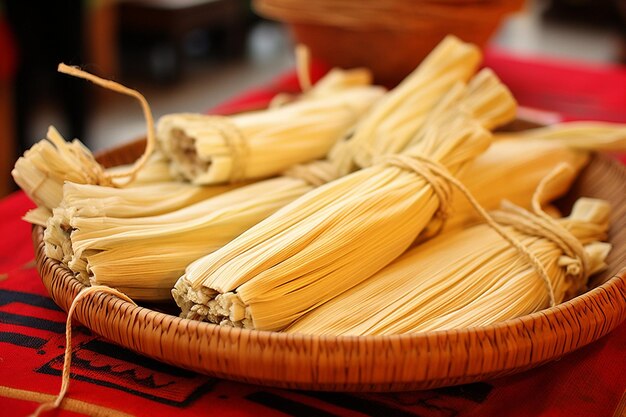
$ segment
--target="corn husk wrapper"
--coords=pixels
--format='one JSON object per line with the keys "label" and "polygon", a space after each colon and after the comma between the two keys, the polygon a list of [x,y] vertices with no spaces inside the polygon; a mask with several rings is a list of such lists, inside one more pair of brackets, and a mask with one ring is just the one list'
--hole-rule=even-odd
{"label": "corn husk wrapper", "polygon": [[113,286],[136,300],[163,301],[171,298],[170,292],[173,284],[190,262],[222,246],[248,228],[305,192],[300,189],[303,182],[286,178],[278,178],[245,186],[176,211],[157,216],[134,218],[81,217],[73,213],[70,217],[64,208],[55,209],[54,215],[48,222],[44,237],[47,256],[65,263],[85,284],[99,284]]}
{"label": "corn husk wrapper", "polygon": [[[63,205],[66,210],[58,210],[55,220],[48,225],[47,243],[50,255],[64,261],[82,277],[83,281],[106,282],[119,288],[134,286],[132,295],[138,298],[150,297],[154,301],[156,296],[168,298],[163,289],[171,271],[175,270],[173,259],[166,273],[152,283],[135,277],[141,273],[142,255],[126,261],[125,275],[105,276],[106,269],[88,266],[108,257],[103,252],[111,251],[114,256],[121,256],[127,252],[128,244],[136,239],[143,241],[144,227],[157,228],[162,227],[163,233],[152,232],[151,244],[158,249],[162,238],[171,248],[177,245],[166,238],[174,226],[184,230],[184,223],[191,221],[183,209],[182,215],[160,216],[132,221],[115,218],[110,202],[94,204],[81,204],[79,198],[84,197],[83,188],[74,200]],[[251,203],[263,208],[271,203],[271,208],[285,205],[292,201],[294,193],[304,194],[317,186],[337,178],[340,174],[331,161],[317,161],[306,165],[292,167],[281,180],[283,186],[275,187],[271,179],[261,194],[256,191],[243,189],[241,193],[248,192]],[[349,83],[359,85],[369,80],[362,71],[352,70],[339,72],[333,71],[301,96],[298,100],[313,99],[320,96],[328,96],[341,89],[350,88]],[[223,235],[213,239],[208,235],[205,240],[198,240],[192,236],[181,250],[175,251],[182,254],[179,258],[180,265],[187,261],[188,253],[211,250],[222,243]],[[239,224],[240,229],[237,234],[234,220],[231,225],[232,238],[246,230],[248,223],[262,221],[266,216],[266,212],[260,209],[255,212],[248,212],[249,216],[257,215],[257,219],[249,218]],[[226,219],[238,217],[240,208],[233,204],[231,215],[224,206],[221,216],[214,220],[217,228]],[[90,262],[85,255],[75,256],[73,245],[84,245],[83,236],[89,236],[88,249],[83,249],[81,254],[89,254]],[[426,72],[432,77],[436,76],[435,69],[423,64],[417,71]],[[120,201],[120,210],[136,213],[136,205],[124,209]],[[100,214],[103,206],[107,207],[106,218]],[[412,93],[420,97],[421,91],[417,90]],[[181,233],[179,237],[182,242],[186,235]],[[456,63],[472,67],[472,63]],[[287,183],[291,192],[284,192]],[[150,207],[147,203],[141,214]],[[97,233],[97,237],[87,234],[92,232]],[[202,228],[207,229],[210,225],[205,223]],[[423,97],[428,100],[434,101],[433,97]],[[122,215],[116,217],[138,217]],[[186,232],[195,235],[194,230]],[[129,203],[125,197],[123,204]],[[164,198],[163,204],[169,205]],[[465,47],[459,43],[458,48]],[[453,78],[450,83],[458,80]],[[207,206],[213,203],[205,202]]]}
{"label": "corn husk wrapper", "polygon": [[[161,152],[157,150],[151,156],[148,161],[137,174],[134,182],[128,186],[134,187],[149,184],[171,182],[180,182],[180,179],[171,173],[168,159]],[[114,174],[127,171],[133,165],[126,165],[128,164],[107,168],[106,173]],[[113,183],[117,182],[114,178]]]}
{"label": "corn husk wrapper", "polygon": [[[236,293],[232,292],[215,296],[208,290],[201,292],[189,290],[190,283],[181,281],[174,292],[178,292],[179,300],[185,313],[193,318],[201,317],[213,321],[222,320],[222,324],[229,324],[242,325],[256,328],[255,315],[251,304],[247,305],[241,300],[240,291],[242,287],[246,290],[250,288],[247,283],[238,288]],[[546,165],[548,170],[552,169],[555,163],[559,160],[557,155],[561,153],[565,160],[570,159],[578,171],[588,159],[585,153],[577,152],[549,142],[535,142],[527,145],[530,150],[542,150],[556,152],[550,158],[553,163]],[[278,311],[283,309],[282,303],[288,300],[292,293],[281,292],[281,297],[277,299],[258,297],[257,306],[267,302],[266,310],[268,317],[272,314],[279,315]],[[549,194],[543,197],[547,201],[561,194],[569,187],[575,176],[575,171],[572,172],[558,184],[553,186]],[[525,196],[529,196],[541,177],[547,173],[546,169],[539,171],[535,181],[530,181],[533,187],[519,193],[517,197],[521,199]],[[270,279],[270,275],[283,266],[282,263],[274,267],[270,267],[263,279],[258,279],[257,284],[262,286]],[[487,192],[487,207],[500,201],[502,194],[495,196],[496,192],[490,196]],[[519,173],[523,173],[525,169],[532,172],[531,166],[527,164],[528,160],[515,166]],[[504,159],[499,165],[492,159],[493,166],[510,166]],[[594,138],[587,138],[586,148],[590,148]],[[487,182],[476,181],[478,189],[485,186]],[[510,150],[514,153],[518,153],[523,145],[519,143],[520,147]],[[284,292],[295,288],[284,284]],[[281,307],[271,307],[272,302],[281,303]],[[226,271],[227,269],[223,264],[215,268]],[[491,178],[493,187],[493,178],[509,178],[496,175]],[[515,178],[516,176],[501,171],[503,175],[507,175]],[[218,256],[217,252],[209,257]],[[267,320],[275,320],[275,317],[271,317]],[[602,139],[598,142],[602,147]],[[240,320],[231,320],[235,317]],[[261,272],[257,277],[265,273]],[[270,330],[271,327],[264,327]],[[495,189],[491,186],[490,190]],[[234,258],[239,257],[235,254]],[[252,281],[258,278],[254,277]],[[235,263],[234,265],[242,266]],[[219,259],[216,263],[220,263]],[[249,272],[253,274],[257,272]]]}
{"label": "corn husk wrapper", "polygon": [[[474,326],[483,326],[532,313],[549,307],[549,297],[545,283],[531,266],[489,226],[482,224],[459,231],[443,234],[411,250],[367,280],[307,314],[287,328],[286,332],[335,335],[377,335],[453,329]],[[581,260],[566,252],[559,243],[542,232],[542,220],[527,212],[525,218],[537,223],[535,230],[514,225],[506,227],[525,247],[539,259],[549,275],[556,303],[569,299],[584,289],[589,276],[605,267],[604,261],[610,249],[610,244],[597,242],[606,238],[610,208],[605,201],[582,198],[576,203],[570,216],[558,220],[558,224],[584,249],[587,267],[584,273],[579,273]],[[507,203],[502,211],[494,213],[496,220],[501,213],[514,218],[524,212]]]}
{"label": "corn husk wrapper", "polygon": [[[327,97],[342,91],[357,87],[367,86],[372,84],[373,78],[371,71],[365,68],[357,68],[349,69],[333,68],[312,87],[309,86],[310,82],[310,74],[308,74],[308,63],[304,63],[296,62],[296,66],[299,71],[307,74],[299,75],[300,82],[303,92],[297,95],[286,93],[280,93],[275,96],[270,103],[269,108],[276,108],[297,101]],[[307,78],[304,83],[302,77]]]}
{"label": "corn husk wrapper", "polygon": [[141,217],[154,216],[179,210],[199,202],[246,185],[245,183],[210,186],[197,186],[190,184],[170,181],[142,185],[134,184],[130,187],[120,189],[86,184],[79,184],[68,182],[63,187],[63,199],[60,206],[65,209],[67,217],[75,217],[137,218]]}
{"label": "corn husk wrapper", "polygon": [[18,159],[12,172],[14,180],[38,206],[51,210],[59,205],[62,199],[62,189],[64,181],[86,184],[112,185],[112,181],[105,176],[105,170],[97,163],[89,150],[79,141],[66,142],[52,125],[48,130],[46,139],[35,144]]}
{"label": "corn husk wrapper", "polygon": [[[16,182],[38,206],[27,213],[23,219],[29,223],[45,226],[48,218],[52,215],[52,209],[61,205],[74,204],[82,209],[92,210],[98,212],[129,216],[145,211],[145,215],[156,214],[167,206],[178,208],[186,201],[192,203],[225,190],[218,187],[214,189],[195,187],[174,182],[169,172],[169,165],[160,152],[155,152],[148,160],[133,182],[125,188],[114,188],[118,180],[107,175],[128,171],[132,166],[126,165],[112,169],[104,169],[96,162],[91,153],[80,141],[66,142],[52,126],[48,133],[48,138],[39,142],[29,149],[16,163],[13,173]],[[71,188],[69,193],[71,202],[64,201],[64,193]],[[147,201],[141,202],[141,195],[149,196]],[[160,207],[147,206],[156,202]],[[136,203],[135,210],[129,206]],[[97,201],[93,199],[104,198]]]}
{"label": "corn husk wrapper", "polygon": [[[170,170],[170,165],[166,157],[161,152],[154,152],[150,139],[144,156],[134,164],[105,169],[99,165],[89,149],[76,139],[71,142],[66,142],[54,127],[50,127],[46,138],[34,145],[17,161],[12,174],[16,182],[39,207],[26,216],[26,220],[36,224],[44,224],[52,209],[59,206],[63,197],[63,185],[66,181],[78,184],[86,184],[121,187],[126,186],[131,182],[136,185],[175,181],[180,176]],[[383,92],[377,87],[367,87],[371,82],[371,73],[366,69],[344,70],[337,69],[332,71],[311,90],[296,99],[302,100],[327,97],[339,92],[362,87],[379,95]],[[132,96],[140,101],[146,118],[148,139],[153,137],[152,117],[148,104],[141,94],[116,83],[105,80],[61,64],[59,71],[83,78],[119,93]],[[124,179],[131,174],[131,180]]]}
{"label": "corn husk wrapper", "polygon": [[[370,118],[377,118],[394,108],[409,116],[398,120],[388,127],[387,133],[402,133],[395,136],[401,149],[402,145],[424,142],[423,137],[432,139],[427,126],[437,125],[444,126],[451,121],[449,113],[461,105],[469,111],[477,120],[472,127],[480,131],[480,124],[491,127],[507,121],[514,116],[515,103],[508,91],[490,71],[483,71],[466,86],[462,82],[471,76],[475,68],[473,57],[478,61],[479,55],[475,47],[462,43],[454,38],[447,38],[433,53],[435,58],[426,60],[408,79],[414,82],[405,82],[389,94],[396,98],[392,100],[383,100],[356,128],[357,132],[367,126]],[[240,315],[243,303],[231,294],[226,294],[215,301],[211,299],[218,293],[211,288],[198,289],[207,276],[205,267],[211,264],[212,255],[208,255],[204,260],[200,260],[189,267],[173,291],[175,297],[183,311],[183,316],[214,321],[218,321],[224,318],[226,323],[239,325],[251,321]],[[339,142],[331,153],[329,159],[332,164],[336,166],[341,175],[355,167],[351,162],[350,152],[356,152],[360,149],[365,149],[382,137],[374,135],[364,135],[359,141]],[[445,80],[437,90],[418,89],[427,81],[443,74]],[[417,102],[425,104],[416,111],[410,112]],[[228,311],[232,306],[236,311],[232,316]],[[405,137],[409,131],[416,137]],[[494,104],[498,108],[493,111]]]}
{"label": "corn husk wrapper", "polygon": [[335,142],[348,132],[362,115],[383,95],[384,91],[381,87],[368,86],[352,88],[319,98],[303,100],[277,108],[227,117],[222,117],[193,114],[171,114],[159,119],[157,134],[163,150],[172,159],[172,169],[195,184],[211,184],[266,177],[278,174],[293,165],[324,157]]}
{"label": "corn husk wrapper", "polygon": [[[559,162],[566,162],[576,168],[552,181],[543,194],[541,202],[546,203],[562,195],[568,188],[587,159],[587,153],[574,151],[559,145],[536,140],[528,141],[509,139],[494,143],[488,151],[471,163],[466,172],[466,186],[475,194],[482,205],[489,208],[496,208],[502,197],[526,206],[540,180]],[[63,224],[54,246],[63,246],[62,242],[70,240],[68,231],[74,227],[82,230],[73,235],[76,242],[89,231],[103,234],[89,243],[91,248],[113,248],[95,250],[96,252],[114,250],[116,254],[122,254],[134,245],[135,239],[146,242],[142,236],[146,228],[155,229],[163,228],[163,234],[153,233],[151,243],[146,243],[145,253],[149,253],[150,247],[158,249],[164,245],[172,252],[182,254],[176,268],[164,273],[152,281],[141,280],[142,289],[138,287],[133,290],[133,295],[139,299],[148,298],[153,301],[170,299],[169,293],[163,288],[172,287],[175,281],[183,272],[189,257],[183,254],[183,249],[171,250],[178,247],[178,243],[165,239],[163,244],[159,243],[161,238],[167,236],[173,225],[182,225],[194,217],[180,210],[175,216],[158,216],[141,219],[122,220],[109,215],[92,217],[89,205],[78,211],[76,204],[73,211],[66,210],[59,213],[59,225],[48,224],[50,232]],[[276,200],[264,200],[281,207],[314,188],[301,179],[282,177],[283,186],[289,184],[290,192],[275,185],[277,180],[270,180],[263,196],[273,195]],[[453,228],[476,221],[477,214],[464,198],[454,197],[451,216],[446,223],[444,230]],[[123,276],[109,277],[109,284],[120,287],[136,281],[136,276],[143,274],[141,256],[135,256],[133,260],[123,255],[127,266]],[[219,237],[215,242],[210,235],[201,240],[186,237],[180,233],[180,241],[186,241],[185,246],[195,253],[220,246],[225,238]],[[100,278],[104,272],[88,278],[86,257],[81,269],[85,282],[101,282]],[[255,193],[254,188],[242,187],[241,192],[247,193],[259,206],[265,202]],[[486,186],[494,178],[508,178],[507,187]],[[239,205],[222,207],[224,219],[231,208],[236,213]],[[69,264],[73,250],[68,242],[66,260]],[[233,237],[245,231],[243,222],[240,230],[236,230],[233,222]],[[263,211],[259,210],[259,217],[251,222],[263,220]],[[108,241],[106,245],[98,243],[99,240]],[[55,259],[63,260],[63,256],[56,255]],[[215,222],[223,221],[220,216]],[[123,236],[114,240],[116,235]],[[145,209],[154,209],[151,205]],[[134,271],[129,270],[134,264]],[[154,287],[160,288],[157,292]]]}
{"label": "corn husk wrapper", "polygon": [[[572,149],[563,144],[537,139],[502,139],[493,143],[489,149],[475,160],[468,164],[466,168],[459,176],[465,185],[477,199],[482,207],[489,210],[498,209],[502,200],[506,200],[524,208],[530,208],[531,198],[540,182],[559,165],[565,163],[571,168],[549,182],[539,198],[542,205],[551,202],[565,194],[589,159],[588,152]],[[459,228],[482,220],[474,208],[458,191],[454,190],[453,202],[450,216],[442,227],[444,231]],[[422,240],[430,235],[426,230],[420,238]],[[436,230],[439,225],[431,225],[431,230]]]}
{"label": "corn husk wrapper", "polygon": [[475,73],[481,59],[480,51],[475,45],[464,43],[454,36],[447,36],[420,64],[405,80],[387,94],[356,127],[354,134],[344,141],[338,143],[330,152],[329,157],[343,175],[357,168],[371,166],[374,158],[383,155],[396,153],[408,148],[412,139],[418,135],[419,130],[423,127],[430,112],[455,85],[467,82]]}
{"label": "corn husk wrapper", "polygon": [[626,150],[626,124],[603,122],[596,122],[585,121],[581,122],[566,122],[540,128],[530,129],[519,132],[511,132],[501,133],[495,136],[495,140],[505,139],[509,138],[516,139],[539,139],[556,143],[562,144],[574,149],[608,151],[622,151]]}
{"label": "corn husk wrapper", "polygon": [[[280,330],[308,311],[370,276],[402,253],[431,220],[439,208],[440,201],[431,184],[422,176],[408,169],[386,164],[380,164],[338,179],[307,194],[277,212],[222,248],[190,265],[173,292],[178,303],[189,317],[266,330]],[[490,146],[491,134],[471,119],[458,114],[439,129],[432,128],[406,155],[422,155],[445,166],[453,173]]]}

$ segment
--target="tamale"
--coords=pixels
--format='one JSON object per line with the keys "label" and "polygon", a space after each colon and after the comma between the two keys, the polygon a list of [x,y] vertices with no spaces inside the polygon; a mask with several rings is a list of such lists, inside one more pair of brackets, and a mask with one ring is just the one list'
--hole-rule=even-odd
{"label": "tamale", "polygon": [[275,175],[296,164],[324,157],[334,143],[349,131],[357,121],[385,93],[381,87],[365,86],[346,89],[330,95],[295,102],[277,108],[226,117],[194,114],[172,114],[162,117],[158,122],[157,135],[163,150],[171,159],[172,169],[195,184],[209,184],[238,181]]}
{"label": "tamale", "polygon": [[[169,297],[163,290],[168,279],[172,279],[170,288],[174,282],[171,275],[177,265],[187,262],[187,254],[176,259],[173,254],[165,255],[169,259],[167,272],[152,281],[135,277],[141,273],[142,255],[135,250],[129,249],[135,241],[145,242],[144,232],[150,227],[152,248],[157,252],[161,246],[160,239],[164,240],[164,246],[171,244],[168,238],[175,228],[184,229],[183,225],[191,221],[186,211],[168,216],[152,216],[143,219],[125,220],[110,216],[93,215],[94,211],[75,199],[76,207],[69,202],[63,205],[63,210],[58,210],[53,220],[49,222],[46,237],[47,246],[50,256],[63,261],[80,275],[88,283],[90,274],[92,282],[105,282],[118,288],[135,286],[131,294],[140,299],[144,297]],[[247,192],[250,196],[249,204],[264,207],[270,202],[275,207],[283,206],[293,200],[296,192],[302,195],[316,187],[341,175],[331,161],[316,161],[303,166],[292,167],[281,179],[281,187],[276,187],[272,181],[268,182],[262,193],[244,187],[240,193]],[[202,240],[195,238],[199,233],[186,229],[185,233],[177,235],[179,240],[187,240],[184,253],[207,253],[223,242],[225,236],[207,236]],[[355,77],[355,72],[330,73],[305,94],[303,100],[316,93],[335,91],[350,77]],[[263,220],[270,213],[260,210],[247,212],[249,216],[256,215],[256,220],[249,217],[238,225],[231,223],[231,230],[233,238],[245,230],[251,223]],[[217,229],[227,219],[238,219],[240,208],[236,203],[229,208],[223,207],[221,217],[211,220]],[[116,264],[126,259],[124,268],[125,275],[116,273],[117,269],[111,269],[113,275],[105,276],[106,268],[92,268],[88,266],[101,260]],[[89,247],[83,254],[89,254],[90,262],[83,255],[75,256],[73,246],[80,243]],[[417,72],[429,72],[431,77],[437,76],[433,68],[427,65],[418,67]],[[356,73],[356,84],[363,82],[361,73]],[[125,255],[132,252],[138,256],[129,260]],[[444,58],[438,60],[438,65],[446,67]],[[485,92],[474,91],[471,96],[479,96]],[[202,206],[210,208],[212,203],[208,200]],[[206,223],[200,227],[207,231],[210,224]],[[287,194],[282,187],[287,185],[291,191]],[[421,91],[417,90],[411,93],[420,97]],[[465,48],[459,41],[458,48]],[[83,243],[86,235],[89,243]],[[186,233],[190,233],[190,238],[186,239]],[[150,254],[147,248],[143,253]],[[458,81],[455,77],[450,83]],[[431,91],[429,100],[433,100]],[[156,232],[159,227],[162,233]],[[96,269],[100,272],[94,275]]]}
{"label": "tamale", "polygon": [[84,184],[93,184],[109,186],[118,186],[127,185],[136,180],[139,171],[148,163],[155,149],[155,137],[152,114],[146,99],[138,92],[114,82],[105,80],[64,64],[59,64],[58,71],[87,80],[98,85],[137,99],[142,108],[146,122],[147,130],[146,148],[143,154],[132,166],[125,170],[113,172],[106,172],[102,166],[96,161],[89,149],[76,139],[71,142],[66,142],[52,125],[48,130],[47,139],[37,143],[21,157],[16,162],[12,175],[16,182],[38,206],[51,210],[59,205],[62,198],[62,189],[64,181],[69,181]]}
{"label": "tamale", "polygon": [[[516,203],[526,205],[540,179],[560,162],[566,162],[577,168],[568,175],[561,175],[557,181],[553,181],[542,197],[542,204],[552,200],[565,192],[587,159],[587,153],[570,150],[561,145],[535,140],[528,141],[511,139],[498,142],[471,164],[465,175],[466,186],[474,193],[481,204],[488,208],[496,208],[501,198],[506,198]],[[73,236],[76,241],[88,232],[99,232],[99,237],[91,242],[92,247],[98,247],[98,240],[108,241],[113,252],[110,257],[119,256],[121,262],[126,262],[123,274],[116,274],[107,278],[101,268],[100,275],[90,278],[95,282],[102,282],[110,278],[109,284],[117,287],[128,286],[137,281],[136,276],[142,274],[140,256],[131,260],[125,253],[137,253],[133,247],[139,239],[145,247],[145,252],[162,247],[167,251],[168,244],[179,249],[179,243],[166,240],[162,245],[159,239],[168,237],[174,224],[179,226],[203,214],[184,216],[151,216],[143,220],[136,218],[121,220],[121,216],[92,216],[88,205],[79,200],[72,211],[63,210],[60,221],[65,229],[57,238],[55,245],[61,245],[70,238],[71,223],[80,231]],[[278,208],[314,188],[302,179],[283,177],[283,181],[291,187],[291,193],[280,192],[282,188],[276,186],[275,180],[271,180],[263,194],[254,194],[254,188],[241,187],[250,196],[250,203],[261,205],[272,195]],[[170,296],[164,288],[168,279],[170,288],[183,271],[188,258],[184,255],[177,261],[179,274],[168,272],[155,277],[153,281],[143,280],[133,291],[135,297],[141,299],[148,296],[139,294],[157,294],[167,300]],[[464,199],[455,195],[450,216],[444,230],[450,229],[475,220],[477,215]],[[221,237],[213,241],[213,236],[206,235],[204,239],[195,239],[196,233],[190,229],[191,238],[187,239],[184,234],[179,234],[179,241],[186,240],[189,248],[197,246],[199,251],[218,247],[226,239]],[[313,182],[323,174],[326,166],[319,164],[319,170],[311,172],[304,169],[298,174],[305,178],[308,172],[312,177],[308,180]],[[508,178],[507,187],[488,186],[495,178]],[[233,204],[222,208],[224,218],[228,218],[227,212],[232,209],[234,219],[240,206]],[[153,233],[151,241],[147,242],[142,236],[147,229],[163,231]],[[246,222],[242,222],[238,233],[233,222],[233,237],[245,231]],[[48,227],[50,235],[59,226],[50,223]],[[258,211],[256,222],[263,220],[263,211]],[[94,259],[112,259],[101,253]],[[153,209],[158,206],[146,206],[146,210]],[[207,208],[195,211],[201,214]],[[161,288],[157,293],[152,287]],[[71,245],[65,250],[72,252]],[[125,237],[115,239],[117,235]],[[219,217],[216,222],[223,221]]]}
{"label": "tamale", "polygon": [[624,151],[626,148],[626,125],[618,123],[584,121],[582,122],[565,122],[539,128],[530,129],[518,132],[506,132],[500,133],[493,138],[496,140],[509,138],[530,139],[539,139],[565,145],[571,148],[585,150]]}
{"label": "tamale", "polygon": [[100,217],[82,217],[74,210],[69,213],[67,208],[54,209],[54,216],[49,219],[44,235],[47,256],[65,263],[85,284],[101,284],[115,287],[137,300],[163,301],[169,299],[172,285],[181,274],[188,263],[222,246],[245,230],[304,193],[312,187],[302,181],[289,178],[278,178],[252,184],[221,194],[179,210],[156,216],[130,218]]}
{"label": "tamale", "polygon": [[474,45],[463,42],[453,36],[448,36],[440,42],[412,73],[395,88],[388,93],[356,127],[353,134],[337,144],[330,152],[329,157],[343,174],[353,171],[356,165],[366,167],[372,164],[372,157],[400,151],[407,148],[409,142],[423,125],[429,113],[448,91],[459,82],[464,83],[473,76],[480,62],[481,56],[479,49]]}
{"label": "tamale", "polygon": [[[365,281],[305,315],[284,331],[290,332],[337,335],[377,335],[453,329],[472,326],[483,326],[532,313],[550,306],[546,284],[529,264],[491,228],[484,224],[470,227],[464,230],[443,234],[410,250],[395,261]],[[609,213],[609,206],[605,201],[581,198],[577,201],[570,216],[546,225],[546,219],[508,203],[499,211],[493,213],[522,244],[540,260],[548,273],[556,304],[578,294],[585,286],[590,275],[603,269],[611,244],[598,242],[606,238]],[[563,235],[569,236],[569,241],[563,240]]]}
{"label": "tamale", "polygon": [[491,135],[475,121],[458,112],[440,126],[432,126],[405,155],[407,159],[396,159],[361,170],[320,187],[293,202],[218,250],[191,264],[173,291],[175,298],[188,317],[266,330],[280,330],[308,311],[370,276],[400,255],[426,226],[449,197],[450,190],[426,164],[414,164],[415,158],[426,158],[444,166],[453,174],[489,146]]}

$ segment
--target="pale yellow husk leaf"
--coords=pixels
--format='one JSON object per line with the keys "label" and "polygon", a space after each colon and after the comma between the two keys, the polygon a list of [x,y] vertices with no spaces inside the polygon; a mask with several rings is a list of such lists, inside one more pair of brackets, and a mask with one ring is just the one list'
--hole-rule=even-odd
{"label": "pale yellow husk leaf", "polygon": [[347,133],[357,121],[385,93],[383,88],[371,86],[349,88],[327,96],[294,102],[278,108],[227,117],[221,117],[193,114],[171,114],[159,119],[157,135],[164,151],[172,161],[172,168],[190,181],[197,184],[211,184],[266,177],[278,174],[293,165],[324,157],[334,143]]}
{"label": "pale yellow husk leaf", "polygon": [[[502,237],[486,225],[477,225],[461,231],[443,234],[409,251],[373,276],[304,316],[285,330],[291,333],[342,335],[377,335],[453,329],[474,326],[483,326],[532,313],[550,306],[546,286],[533,267],[520,257],[516,250],[503,242]],[[506,226],[527,249],[539,258],[549,275],[557,304],[581,292],[590,275],[603,269],[610,244],[597,242],[606,238],[610,207],[602,200],[580,199],[574,207],[571,215],[558,221],[561,226],[583,244],[587,257],[588,269],[584,275],[577,276],[567,271],[574,261],[555,242],[540,235]]]}

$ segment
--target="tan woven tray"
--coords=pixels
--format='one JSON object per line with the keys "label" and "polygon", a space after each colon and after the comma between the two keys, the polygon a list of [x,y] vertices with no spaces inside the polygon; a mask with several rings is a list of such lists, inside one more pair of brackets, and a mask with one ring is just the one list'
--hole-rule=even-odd
{"label": "tan woven tray", "polygon": [[[160,361],[214,376],[253,383],[288,388],[351,391],[392,391],[421,389],[472,382],[518,372],[558,358],[607,334],[626,318],[626,169],[617,162],[602,156],[595,156],[567,197],[560,202],[565,208],[578,196],[598,197],[611,201],[614,208],[609,240],[615,245],[608,260],[609,270],[593,281],[595,288],[568,302],[534,314],[490,326],[451,331],[430,332],[393,336],[345,337],[324,337],[245,330],[186,320],[143,307],[137,307],[114,296],[98,293],[80,303],[75,312],[75,318],[96,333],[122,346]],[[42,243],[43,227],[35,226],[33,232],[38,268],[45,286],[56,303],[67,311],[74,297],[84,287],[63,266],[45,256]],[[135,142],[102,154],[98,159],[106,166],[132,162],[143,151],[143,142]]]}

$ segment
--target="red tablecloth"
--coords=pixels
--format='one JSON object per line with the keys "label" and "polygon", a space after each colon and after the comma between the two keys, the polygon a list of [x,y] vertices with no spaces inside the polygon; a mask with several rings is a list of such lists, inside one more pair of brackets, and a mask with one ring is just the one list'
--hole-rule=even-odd
{"label": "red tablecloth", "polygon": [[[291,391],[248,385],[210,378],[153,361],[111,344],[79,326],[74,332],[73,345],[72,381],[68,397],[56,415],[148,416],[272,416],[419,416],[428,417],[459,416],[583,416],[626,416],[626,322],[608,336],[561,359],[536,369],[501,379],[449,388],[415,392],[383,394],[356,394]],[[34,268],[30,226],[19,219],[33,204],[20,192],[0,201],[0,370],[0,416],[20,416],[32,412],[38,403],[58,392],[63,358],[65,314],[50,300]],[[535,105],[519,80],[533,69],[543,77],[547,76],[544,62],[525,62],[524,71],[514,71],[513,58],[494,53],[487,55],[487,63],[498,71],[524,104]],[[278,91],[298,91],[295,78],[292,73],[271,86],[250,92],[216,109],[220,113],[260,107]],[[552,69],[553,82],[541,88],[558,85],[560,66],[547,66]],[[609,119],[626,121],[623,106],[610,114]],[[626,71],[610,68],[611,76],[626,80]],[[626,100],[623,88],[621,94],[614,94],[618,100]],[[315,66],[317,76],[323,72],[323,66]]]}

